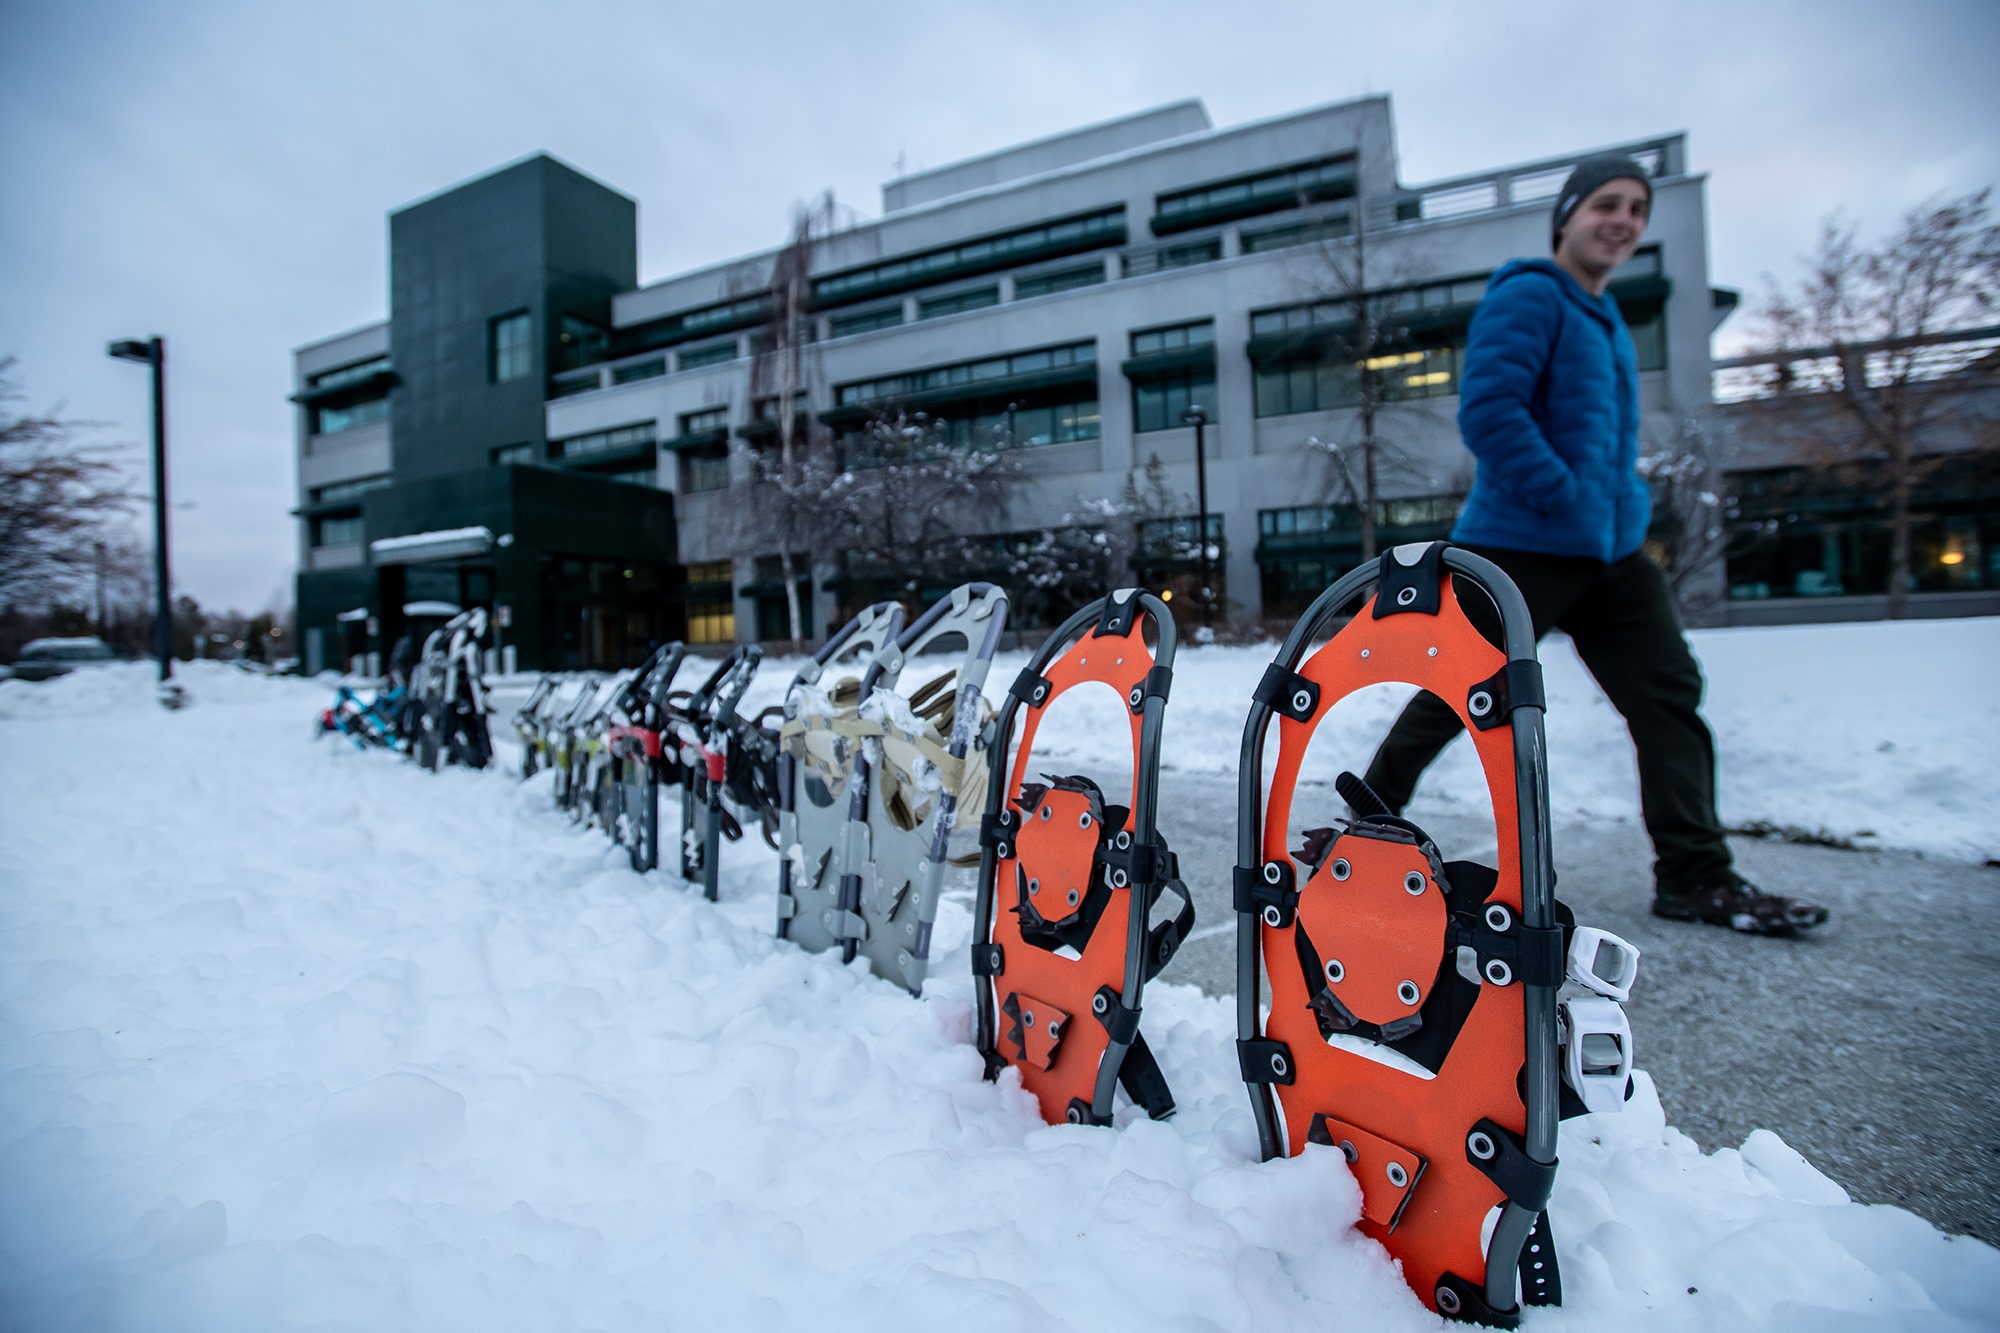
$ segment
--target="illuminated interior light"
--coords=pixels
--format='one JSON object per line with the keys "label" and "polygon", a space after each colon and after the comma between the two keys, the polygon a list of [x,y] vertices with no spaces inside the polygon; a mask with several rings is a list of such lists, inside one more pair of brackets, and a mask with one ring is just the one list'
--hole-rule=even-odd
{"label": "illuminated interior light", "polygon": [[1449,371],[1437,371],[1407,377],[1405,383],[1412,387],[1425,387],[1445,383],[1452,379]]}

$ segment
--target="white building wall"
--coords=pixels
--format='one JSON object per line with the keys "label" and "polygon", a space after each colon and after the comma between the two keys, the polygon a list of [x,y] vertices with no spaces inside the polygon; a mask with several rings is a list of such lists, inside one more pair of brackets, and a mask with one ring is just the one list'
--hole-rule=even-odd
{"label": "white building wall", "polygon": [[[952,286],[1003,283],[1001,305],[822,342],[811,352],[811,405],[824,412],[839,384],[1089,338],[1095,341],[1102,429],[1099,441],[1035,449],[1032,464],[1038,478],[997,531],[1059,523],[1085,499],[1115,496],[1151,454],[1160,456],[1172,487],[1194,495],[1194,434],[1187,428],[1134,435],[1131,386],[1120,371],[1133,330],[1206,318],[1215,320],[1216,392],[1206,436],[1210,509],[1224,516],[1232,612],[1249,616],[1259,607],[1258,512],[1330,500],[1326,459],[1310,442],[1355,440],[1353,411],[1255,418],[1248,343],[1251,312],[1338,294],[1318,246],[1244,255],[1241,233],[1357,205],[1369,231],[1371,287],[1486,274],[1511,257],[1548,255],[1550,197],[1568,159],[1514,167],[1429,187],[1400,186],[1388,98],[1373,97],[1241,127],[1175,138],[922,202],[830,239],[816,253],[818,274],[1123,202],[1130,254],[1159,244],[1149,230],[1156,194],[1348,151],[1358,152],[1360,200],[1172,235],[1172,244],[1217,236],[1226,257],[1219,262],[1126,278],[1117,255],[1101,255],[1110,280],[1095,286],[1017,301],[1011,281],[987,275]],[[1659,246],[1672,291],[1666,306],[1667,370],[1645,374],[1642,389],[1649,432],[1664,439],[1707,402],[1710,313],[1703,177],[1685,173],[1683,141],[1671,135],[1649,145],[1663,160],[1647,244]],[[750,361],[739,360],[552,401],[547,412],[551,439],[650,420],[663,441],[676,435],[681,416],[726,402],[735,427],[750,417]],[[1410,467],[1384,470],[1388,496],[1463,492],[1473,471],[1455,431],[1456,397],[1388,408],[1377,430],[1411,454]],[[616,299],[618,324],[636,324],[707,302],[756,292],[769,272],[768,252],[660,282]],[[741,556],[736,515],[746,477],[730,490],[680,497],[680,560],[690,564]],[[1491,199],[1458,215],[1398,222],[1396,203],[1445,214],[1484,191]],[[660,484],[676,489],[676,459],[664,456]],[[747,607],[739,607],[739,633],[749,633]],[[1081,255],[1048,266],[1089,262]]]}

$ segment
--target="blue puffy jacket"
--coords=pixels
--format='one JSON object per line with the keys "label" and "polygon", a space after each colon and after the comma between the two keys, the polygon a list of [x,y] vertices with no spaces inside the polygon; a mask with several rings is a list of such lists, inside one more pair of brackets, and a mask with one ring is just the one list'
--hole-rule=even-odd
{"label": "blue puffy jacket", "polygon": [[1651,495],[1636,470],[1639,453],[1639,396],[1635,346],[1611,297],[1593,297],[1550,260],[1513,260],[1497,271],[1472,320],[1461,380],[1458,426],[1477,463],[1474,482],[1452,534],[1454,542],[1615,562],[1637,550],[1647,534]]}

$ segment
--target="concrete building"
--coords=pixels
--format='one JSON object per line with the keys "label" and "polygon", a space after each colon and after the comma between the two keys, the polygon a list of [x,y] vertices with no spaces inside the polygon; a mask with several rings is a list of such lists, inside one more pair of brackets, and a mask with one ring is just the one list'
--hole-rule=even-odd
{"label": "concrete building", "polygon": [[[1369,363],[1390,393],[1376,426],[1383,444],[1379,520],[1383,542],[1442,535],[1472,475],[1453,420],[1465,329],[1490,273],[1510,257],[1548,254],[1551,200],[1576,158],[1614,148],[1637,155],[1654,175],[1655,207],[1645,246],[1612,286],[1639,343],[1647,434],[1668,441],[1709,402],[1709,334],[1731,304],[1709,288],[1704,187],[1676,133],[1414,186],[1400,180],[1389,98],[1374,96],[1220,130],[1192,100],[903,177],[884,185],[882,216],[822,236],[811,252],[812,334],[802,409],[834,431],[897,408],[998,429],[1029,459],[1034,478],[992,522],[996,535],[1072,523],[1084,500],[1113,498],[1156,457],[1186,512],[1169,518],[1195,533],[1196,437],[1182,413],[1201,405],[1209,525],[1230,618],[1289,616],[1359,557],[1359,513],[1334,458],[1358,445],[1357,373],[1340,334],[1355,312],[1351,257],[1364,249],[1366,299],[1393,329],[1395,345]],[[650,590],[670,632],[713,643],[787,633],[776,555],[746,538],[752,450],[772,434],[773,406],[758,400],[760,335],[768,338],[775,248],[639,286],[627,266],[630,202],[543,158],[394,215],[390,323],[300,350],[301,440],[301,623],[310,628],[306,579],[365,565],[367,541],[469,525],[417,512],[421,483],[475,490],[472,473],[506,474],[513,494],[556,494],[553,479],[582,472],[650,486],[590,482],[589,506],[614,491],[656,497],[664,509]],[[570,211],[550,206],[542,250],[479,249],[523,284],[519,293],[467,287],[448,305],[422,275],[418,251],[453,226],[418,227],[424,209],[452,210],[521,172],[577,198]],[[557,579],[515,579],[514,617],[547,665],[622,660],[623,645],[576,642],[550,630]],[[843,608],[837,552],[812,552],[808,636],[825,632]],[[387,419],[329,433],[330,392],[361,383],[388,402]],[[443,374],[417,365],[418,349],[472,340],[449,364],[478,407],[441,400]],[[503,400],[493,367],[513,364],[509,311],[525,312],[531,369]],[[573,265],[554,218],[593,218]],[[359,579],[311,600],[322,611],[359,603]],[[542,536],[531,559],[561,564],[566,536]],[[1165,555],[1139,572],[1154,581],[1186,577]],[[346,490],[363,483],[407,488],[398,500]]]}
{"label": "concrete building", "polygon": [[300,348],[295,354],[300,541],[297,607],[308,670],[381,657],[404,631],[404,607],[423,601],[494,608],[502,644],[521,665],[588,665],[622,660],[680,626],[672,499],[589,469],[559,471],[532,465],[546,454],[545,406],[550,375],[597,354],[613,296],[636,284],[635,204],[547,156],[538,155],[397,211],[390,218],[390,312],[387,321]]}

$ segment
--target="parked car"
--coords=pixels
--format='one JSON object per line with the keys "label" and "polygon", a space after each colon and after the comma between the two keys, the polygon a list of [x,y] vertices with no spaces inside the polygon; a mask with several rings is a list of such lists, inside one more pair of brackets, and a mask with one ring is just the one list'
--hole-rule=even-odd
{"label": "parked car", "polygon": [[75,669],[100,665],[115,661],[115,655],[107,643],[95,637],[49,638],[33,640],[24,647],[13,665],[13,679],[39,681],[68,674]]}

